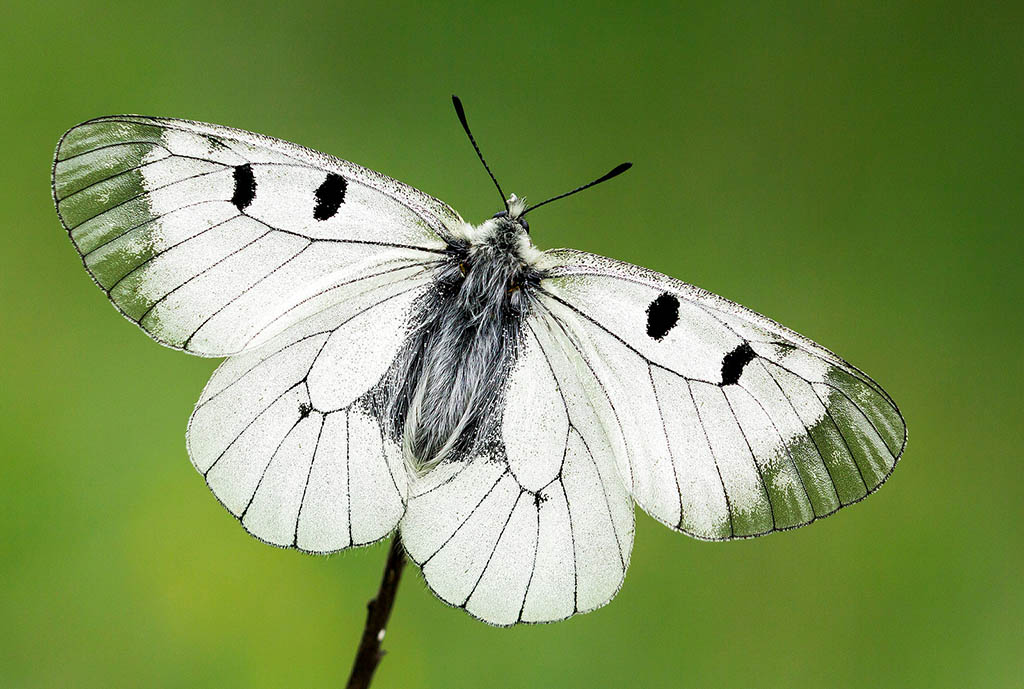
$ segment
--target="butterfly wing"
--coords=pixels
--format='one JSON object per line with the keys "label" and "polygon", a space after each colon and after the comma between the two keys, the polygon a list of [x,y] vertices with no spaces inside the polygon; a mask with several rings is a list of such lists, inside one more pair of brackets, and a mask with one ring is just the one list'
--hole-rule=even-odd
{"label": "butterfly wing", "polygon": [[53,191],[58,213],[88,271],[122,313],[162,344],[206,356],[224,356],[263,344],[290,324],[281,317],[298,304],[337,282],[436,258],[462,220],[451,208],[434,198],[376,172],[294,144],[245,131],[191,121],[135,116],[115,116],[93,120],[69,129],[58,145],[53,171]]}
{"label": "butterfly wing", "polygon": [[416,322],[417,300],[431,288],[432,276],[428,268],[412,266],[394,274],[354,280],[337,286],[302,306],[307,315],[262,346],[229,358],[215,372],[199,400],[189,424],[187,443],[191,459],[219,500],[252,535],[274,545],[321,553],[374,542],[391,533],[404,513],[409,483],[400,447],[391,429],[385,427],[387,395],[382,392],[393,363]]}
{"label": "butterfly wing", "polygon": [[575,370],[569,351],[557,342],[557,322],[536,311],[526,322],[516,359],[504,390],[503,411],[493,419],[492,436],[481,451],[466,460],[446,460],[415,484],[401,527],[403,541],[411,558],[418,563],[429,586],[441,599],[493,625],[554,621],[607,604],[620,588],[630,559],[634,530],[632,502],[616,468],[610,441]]}
{"label": "butterfly wing", "polygon": [[187,438],[190,457],[217,497],[250,533],[271,544],[314,552],[328,552],[374,541],[393,531],[405,508],[409,481],[392,433],[383,427],[382,386],[414,322],[418,299],[431,287],[432,269],[463,220],[445,204],[386,176],[290,143],[239,130],[188,121],[120,115],[89,121],[68,131],[58,144],[52,186],[58,212],[89,272],[121,312],[162,344],[207,356],[231,355],[212,376],[190,420]]}
{"label": "butterfly wing", "polygon": [[579,251],[546,251],[543,266],[549,276],[541,282],[540,306],[559,324],[562,345],[576,358],[584,384],[591,390],[628,490],[645,511],[666,524],[698,538],[716,540],[759,535],[806,524],[861,499],[878,488],[891,473],[905,446],[906,426],[894,402],[876,382],[828,350],[766,318],[732,302],[656,272]]}

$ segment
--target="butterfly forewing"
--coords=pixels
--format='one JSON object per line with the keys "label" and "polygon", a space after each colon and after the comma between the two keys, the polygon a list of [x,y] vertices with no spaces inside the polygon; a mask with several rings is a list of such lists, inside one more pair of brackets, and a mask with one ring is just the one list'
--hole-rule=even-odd
{"label": "butterfly forewing", "polygon": [[339,281],[361,277],[386,264],[427,260],[444,251],[452,231],[463,223],[456,213],[435,198],[365,168],[286,142],[230,128],[187,121],[119,115],[86,122],[67,132],[58,146],[53,173],[54,196],[60,216],[89,271],[120,311],[161,343],[202,355],[223,356],[261,344],[271,322],[278,333],[290,323],[284,316],[304,300]]}
{"label": "butterfly forewing", "polygon": [[564,345],[582,361],[581,372],[609,403],[599,409],[610,436],[617,437],[618,465],[636,501],[652,516],[695,537],[714,540],[753,536],[806,524],[861,499],[879,487],[895,466],[905,442],[905,426],[896,406],[877,383],[829,351],[766,318],[729,301],[652,271],[577,251],[558,250],[546,254],[548,278],[542,282],[541,306],[561,327]]}

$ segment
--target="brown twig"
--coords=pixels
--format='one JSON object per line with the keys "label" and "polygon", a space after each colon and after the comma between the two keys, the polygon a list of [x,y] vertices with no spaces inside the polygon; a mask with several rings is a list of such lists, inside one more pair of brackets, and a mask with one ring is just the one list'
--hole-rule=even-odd
{"label": "brown twig", "polygon": [[367,603],[368,610],[366,623],[347,685],[347,689],[365,689],[369,687],[376,669],[385,653],[381,647],[385,634],[385,628],[391,613],[406,558],[400,538],[396,531],[392,539],[380,587],[376,596]]}

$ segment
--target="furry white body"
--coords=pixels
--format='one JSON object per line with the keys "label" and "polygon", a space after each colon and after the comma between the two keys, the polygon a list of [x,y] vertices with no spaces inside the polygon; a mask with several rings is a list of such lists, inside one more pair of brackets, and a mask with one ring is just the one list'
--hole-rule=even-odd
{"label": "furry white body", "polygon": [[[398,378],[402,390],[396,399],[404,401],[396,412],[401,423],[404,452],[410,466],[420,473],[444,459],[453,449],[470,450],[477,442],[475,435],[485,431],[480,422],[499,405],[505,378],[512,365],[533,289],[541,277],[534,267],[539,256],[517,214],[507,217],[493,218],[476,227],[467,226],[463,241],[453,242],[451,261],[436,270],[437,290],[423,310],[425,317],[413,339],[407,367]],[[522,204],[516,204],[512,211],[522,211]]]}

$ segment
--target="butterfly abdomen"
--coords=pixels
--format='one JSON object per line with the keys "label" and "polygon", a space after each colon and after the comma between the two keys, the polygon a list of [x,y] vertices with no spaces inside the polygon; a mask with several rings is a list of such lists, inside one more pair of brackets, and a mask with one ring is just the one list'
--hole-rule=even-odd
{"label": "butterfly abdomen", "polygon": [[396,385],[392,416],[393,429],[405,448],[407,460],[421,472],[450,456],[462,456],[487,442],[488,432],[486,421],[501,402],[503,387],[518,350],[523,321],[530,307],[530,287],[538,278],[519,252],[514,227],[507,232],[495,232],[460,246],[452,246],[451,259],[438,269],[435,277],[436,289],[426,296],[420,312],[423,316],[408,344],[401,371],[393,379]]}

